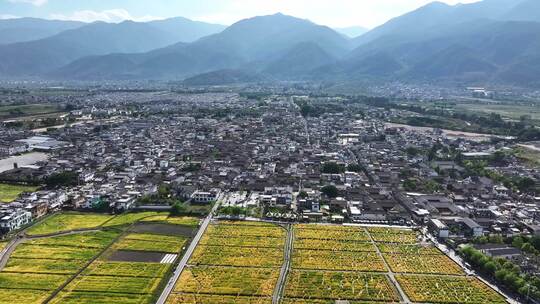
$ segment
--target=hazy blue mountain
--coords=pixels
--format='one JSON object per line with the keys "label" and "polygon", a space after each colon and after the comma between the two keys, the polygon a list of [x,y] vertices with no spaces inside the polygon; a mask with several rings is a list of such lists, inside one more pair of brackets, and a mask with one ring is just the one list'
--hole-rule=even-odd
{"label": "hazy blue mountain", "polygon": [[[296,46],[302,43],[312,43],[329,56],[340,57],[347,53],[350,49],[349,41],[333,30],[327,27],[315,24],[309,21],[279,14],[269,16],[255,17],[237,22],[220,33],[205,37],[190,44],[179,44],[152,51],[142,55],[144,60],[138,64],[136,68],[125,70],[112,69],[99,72],[100,77],[105,74],[116,75],[137,75],[141,78],[168,78],[177,79],[218,70],[237,70],[247,66],[253,69],[263,69],[270,63],[281,59]],[[91,66],[91,60],[86,65]]]}
{"label": "hazy blue mountain", "polygon": [[205,22],[193,21],[189,19],[181,17],[170,18],[170,19],[148,22],[148,24],[167,34],[171,39],[172,43],[181,42],[185,42],[187,43],[195,41],[203,37],[218,33],[224,30],[227,26],[222,25],[206,23]]}
{"label": "hazy blue mountain", "polygon": [[[0,46],[0,57],[4,59],[0,63],[0,75],[20,76],[39,75],[61,67],[83,57],[116,53],[142,53],[176,43],[183,39],[192,40],[213,31],[221,31],[221,26],[203,25],[200,29],[194,32],[193,28],[199,28],[200,23],[196,22],[192,24],[187,20],[182,18],[175,18],[167,20],[145,23],[127,21],[117,24],[98,22],[86,25],[75,29],[64,31],[58,34],[44,39],[33,41]],[[97,70],[95,66],[91,69]]]}
{"label": "hazy blue mountain", "polygon": [[278,59],[269,63],[263,72],[273,75],[295,77],[293,76],[303,75],[315,69],[328,64],[334,63],[337,59],[326,52],[315,42],[304,42],[296,45],[287,51]]}
{"label": "hazy blue mountain", "polygon": [[339,28],[335,28],[336,31],[349,38],[355,38],[360,36],[364,34],[369,31],[367,28],[359,26],[353,26],[351,27]]}
{"label": "hazy blue mountain", "polygon": [[409,13],[395,18],[359,37],[353,40],[353,44],[357,47],[387,36],[391,36],[395,39],[407,40],[416,39],[426,34],[426,32],[437,31],[463,23],[469,22],[480,19],[509,20],[504,18],[509,12],[521,3],[528,0],[486,0],[470,4],[460,4],[452,6],[441,2],[433,2]]}
{"label": "hazy blue mountain", "polygon": [[252,71],[242,70],[231,70],[227,69],[225,70],[220,70],[201,74],[185,79],[183,83],[186,85],[195,86],[206,86],[211,85],[215,86],[220,85],[229,85],[233,84],[250,83],[263,82],[269,79],[258,73]]}
{"label": "hazy blue mountain", "polygon": [[521,21],[531,21],[540,22],[540,1],[536,0],[526,0],[518,4],[512,9],[502,16],[500,19],[506,20]]}
{"label": "hazy blue mountain", "polygon": [[69,21],[48,20],[33,18],[19,18],[13,19],[0,20],[0,44],[7,44],[37,40],[52,36],[67,30],[78,28],[87,24],[81,22]]}

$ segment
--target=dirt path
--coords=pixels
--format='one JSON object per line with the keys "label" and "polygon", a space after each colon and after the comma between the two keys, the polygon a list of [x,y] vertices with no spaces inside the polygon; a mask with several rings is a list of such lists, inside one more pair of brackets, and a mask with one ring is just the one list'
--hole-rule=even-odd
{"label": "dirt path", "polygon": [[405,303],[408,304],[412,303],[406,294],[403,290],[401,286],[397,281],[395,277],[395,273],[393,272],[388,264],[384,258],[382,253],[378,247],[375,241],[369,232],[368,233],[371,243],[375,246],[376,250],[377,253],[384,263],[384,264],[388,271],[387,274],[390,280],[398,292],[402,300],[401,303]]}

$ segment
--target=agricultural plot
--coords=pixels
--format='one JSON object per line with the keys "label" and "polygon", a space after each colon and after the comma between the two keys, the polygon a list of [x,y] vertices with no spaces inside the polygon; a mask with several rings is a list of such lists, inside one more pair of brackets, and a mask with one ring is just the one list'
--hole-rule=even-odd
{"label": "agricultural plot", "polygon": [[[119,232],[105,231],[103,232],[93,232],[31,240],[19,245],[10,257],[5,267],[0,274],[0,296],[4,296],[9,303],[41,303],[80,270],[93,258],[112,242]],[[26,294],[25,300],[17,301]]]}
{"label": "agricultural plot", "polygon": [[19,197],[19,195],[25,192],[34,192],[39,188],[37,187],[28,186],[14,185],[4,184],[0,184],[0,203],[7,203],[11,202],[15,200]]}
{"label": "agricultural plot", "polygon": [[55,304],[94,304],[98,303],[117,304],[133,304],[152,303],[153,299],[152,295],[140,294],[107,293],[91,292],[65,291],[62,291],[53,299],[48,303]]}
{"label": "agricultural plot", "polygon": [[170,216],[167,214],[160,214],[162,215],[157,215],[145,218],[140,221],[145,222],[153,222],[169,224],[187,226],[192,227],[196,227],[199,225],[200,219],[196,217],[176,217]]}
{"label": "agricultural plot", "polygon": [[213,294],[239,296],[254,296],[271,297],[279,275],[279,268],[256,268],[246,267],[242,268],[226,267],[189,267],[183,271],[175,290],[176,292],[195,294]]}
{"label": "agricultural plot", "polygon": [[285,240],[282,238],[271,238],[259,236],[257,237],[230,238],[225,236],[213,235],[212,236],[205,234],[199,243],[202,245],[215,246],[238,247],[254,247],[283,248]]}
{"label": "agricultural plot", "polygon": [[0,289],[0,304],[26,303],[31,304],[38,304],[42,303],[49,295],[50,291],[41,290],[19,289],[15,289],[12,288],[8,289]]}
{"label": "agricultural plot", "polygon": [[445,255],[441,254],[437,255],[426,255],[404,254],[384,254],[384,258],[393,272],[398,273],[436,274],[446,274],[455,275],[464,274],[463,269],[452,260]]}
{"label": "agricultural plot", "polygon": [[210,225],[208,228],[206,233],[209,235],[218,235],[230,237],[266,237],[285,238],[285,231],[277,226],[269,225],[259,225],[255,226],[249,225],[238,225],[238,226],[227,224],[223,225],[219,224],[220,225]]}
{"label": "agricultural plot", "polygon": [[191,257],[190,264],[195,265],[229,266],[244,267],[280,267],[283,262],[283,252],[281,248],[247,247],[227,247],[215,246],[199,245]]}
{"label": "agricultural plot", "polygon": [[53,215],[41,222],[33,226],[27,230],[27,235],[44,235],[75,230],[98,228],[109,220],[114,216],[102,214],[70,213],[62,213]]}
{"label": "agricultural plot", "polygon": [[103,226],[106,227],[118,226],[129,225],[139,221],[142,221],[148,218],[150,218],[156,216],[160,216],[160,213],[156,212],[141,212],[139,213],[125,213],[117,216],[113,218],[106,222]]}
{"label": "agricultural plot", "polygon": [[194,294],[190,294],[176,293],[171,295],[167,303],[174,304],[228,304],[272,304],[272,299],[268,297],[257,297],[235,296],[212,295]]}
{"label": "agricultural plot", "polygon": [[364,228],[359,227],[337,226],[313,225],[296,225],[295,228],[295,237],[299,239],[319,239],[323,240],[346,241],[360,241],[365,242],[370,241],[369,235],[367,233]]}
{"label": "agricultural plot", "polygon": [[342,251],[365,252],[375,252],[376,250],[375,246],[370,242],[342,241],[334,240],[312,239],[296,239],[294,246],[295,249],[314,249],[323,250]]}
{"label": "agricultural plot", "polygon": [[377,246],[381,252],[386,253],[404,254],[425,255],[441,255],[442,253],[440,250],[433,246],[411,245],[396,244],[394,243],[390,244],[382,243],[378,243]]}
{"label": "agricultural plot", "polygon": [[400,275],[397,280],[408,296],[413,302],[424,303],[458,303],[463,304],[472,303],[476,304],[480,303],[501,304],[506,303],[505,299],[485,284],[476,278],[461,276],[434,276]]}
{"label": "agricultural plot", "polygon": [[46,238],[28,240],[24,243],[31,245],[52,246],[62,246],[82,248],[103,248],[108,244],[118,235],[118,231],[109,230],[105,231],[74,234],[68,235],[58,236]]}
{"label": "agricultural plot", "polygon": [[134,277],[157,278],[164,276],[170,266],[168,264],[152,263],[121,262],[95,261],[83,272],[83,275],[104,276],[119,276]]}
{"label": "agricultural plot", "polygon": [[221,222],[209,226],[200,243],[191,257],[187,267],[182,273],[173,293],[168,299],[168,303],[224,303],[269,304],[279,277],[280,269],[283,263],[284,255],[285,230],[275,225],[262,223],[236,222]]}
{"label": "agricultural plot", "polygon": [[417,236],[416,234],[396,233],[370,233],[372,238],[376,242],[392,243],[411,244],[416,244],[418,241]]}
{"label": "agricultural plot", "polygon": [[65,291],[88,292],[113,293],[138,294],[152,294],[157,289],[160,279],[158,278],[133,277],[111,276],[101,276],[88,275],[84,276],[79,276],[63,290]]}
{"label": "agricultural plot", "polygon": [[333,251],[325,250],[299,250],[295,249],[293,253],[292,264],[295,269],[335,270],[346,271],[362,271],[385,272],[386,270],[384,263],[378,254],[374,252]]}
{"label": "agricultural plot", "polygon": [[397,293],[385,275],[359,273],[355,272],[309,271],[292,270],[289,274],[286,287],[285,296],[287,300],[295,304],[297,299],[301,301],[314,299],[325,300],[378,301],[392,302],[400,300]]}
{"label": "agricultural plot", "polygon": [[159,235],[130,233],[120,241],[114,245],[114,248],[118,250],[149,251],[154,252],[176,253],[181,250],[187,239],[183,237],[178,237]]}

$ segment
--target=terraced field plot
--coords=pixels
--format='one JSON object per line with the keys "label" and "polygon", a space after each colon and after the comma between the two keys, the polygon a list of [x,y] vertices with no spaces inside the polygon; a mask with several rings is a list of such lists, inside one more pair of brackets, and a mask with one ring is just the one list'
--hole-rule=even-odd
{"label": "terraced field plot", "polygon": [[283,250],[285,238],[285,230],[278,226],[264,223],[234,222],[219,222],[209,226],[199,245],[191,257],[189,265],[182,273],[173,292],[169,298],[167,303],[246,303],[261,304],[272,303],[271,298],[278,279],[284,256]]}
{"label": "terraced field plot", "polygon": [[506,303],[503,297],[493,290],[488,286],[476,278],[462,276],[458,277],[446,276],[431,276],[409,275],[399,275],[397,280],[411,300],[415,302],[426,303],[461,303],[465,304],[470,303],[483,303],[498,304]]}

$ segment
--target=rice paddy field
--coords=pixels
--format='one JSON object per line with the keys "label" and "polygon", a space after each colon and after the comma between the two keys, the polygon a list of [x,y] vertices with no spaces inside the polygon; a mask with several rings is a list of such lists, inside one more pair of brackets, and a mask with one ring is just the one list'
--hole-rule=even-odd
{"label": "rice paddy field", "polygon": [[[492,303],[505,303],[505,299],[476,277],[466,276],[461,267],[434,246],[419,242],[419,235],[415,230],[372,227],[305,224],[285,226],[259,222],[243,222],[218,221],[210,224],[173,289],[166,303],[205,304],[270,304],[274,295],[279,292],[281,304],[311,304],[334,303],[341,299],[353,304],[398,303],[407,299],[415,303],[463,303],[467,304]],[[50,217],[30,229],[39,237],[31,238],[18,245],[0,274],[0,303],[41,303],[46,300],[50,303],[106,303],[147,304],[154,303],[165,285],[199,221],[195,218],[172,218],[164,214],[147,213],[115,215],[65,213]],[[54,237],[49,234],[78,229],[95,229],[99,231],[81,231]],[[288,265],[287,270],[280,279],[283,265]]]}
{"label": "rice paddy field", "polygon": [[[173,266],[190,237],[168,232],[188,229],[196,229],[193,223],[198,222],[198,218],[184,218],[177,224],[162,224],[172,226],[163,232],[147,233],[137,233],[130,230],[131,224],[145,225],[144,219],[164,214],[149,213],[130,213],[116,216],[112,215],[79,213],[64,213],[51,216],[29,229],[29,237],[17,246],[0,273],[0,303],[93,303],[134,303],[139,304],[154,303],[164,283],[168,280]],[[112,256],[120,256],[121,260],[114,260]],[[93,229],[88,231],[83,231],[79,229]]]}
{"label": "rice paddy field", "polygon": [[[503,297],[476,278],[466,276],[461,267],[433,246],[419,244],[417,232],[409,229],[398,229],[383,227],[338,226],[316,225],[295,225],[292,258],[292,270],[288,272],[282,303],[301,303],[334,303],[338,300],[346,300],[350,303],[398,303],[403,301],[405,296],[415,303],[505,303]],[[399,290],[393,282],[397,282],[405,294],[400,294]]]}
{"label": "rice paddy field", "polygon": [[35,192],[38,188],[39,187],[28,186],[16,185],[4,184],[0,184],[0,203],[8,203],[13,201],[17,199],[22,193],[29,192]]}
{"label": "rice paddy field", "polygon": [[284,246],[286,235],[285,229],[274,224],[242,222],[218,222],[210,225],[194,253],[188,262],[188,266],[182,273],[171,295],[168,299],[168,303],[185,303],[189,304],[210,303],[246,303],[261,304],[272,303],[272,296],[279,277],[280,271],[284,258]]}

